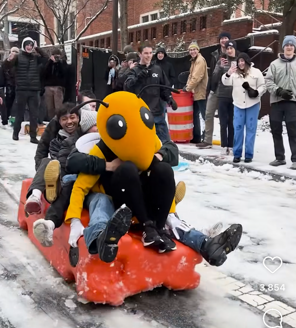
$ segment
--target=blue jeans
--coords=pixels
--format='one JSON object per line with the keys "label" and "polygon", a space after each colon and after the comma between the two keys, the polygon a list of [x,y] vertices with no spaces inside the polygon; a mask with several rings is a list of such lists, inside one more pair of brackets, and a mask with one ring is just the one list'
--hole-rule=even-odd
{"label": "blue jeans", "polygon": [[90,221],[88,227],[84,229],[84,236],[85,242],[90,254],[97,254],[97,247],[95,242],[100,233],[106,228],[107,224],[110,220],[115,211],[115,209],[112,201],[106,194],[98,193],[91,193],[86,196],[84,206],[88,209],[89,213]]}
{"label": "blue jeans", "polygon": [[156,133],[158,137],[161,141],[163,143],[170,141],[170,137],[168,127],[165,118],[165,114],[163,111],[162,115],[158,116],[154,116],[154,121],[156,129]]}
{"label": "blue jeans", "polygon": [[200,113],[202,117],[204,121],[205,120],[206,106],[206,100],[198,100],[193,102],[193,126],[194,124],[193,133],[193,140],[199,143],[200,141],[201,143],[201,139],[204,139],[204,131],[201,132],[200,115]]}
{"label": "blue jeans", "polygon": [[199,253],[200,253],[201,248],[204,241],[207,236],[205,235],[201,232],[194,229],[191,230],[187,232],[185,232],[182,230],[177,228],[177,231],[180,237],[180,239],[179,241],[185,245],[191,248],[195,251]]}
{"label": "blue jeans", "polygon": [[63,184],[65,184],[71,182],[75,182],[77,178],[77,174],[67,174],[69,175],[64,175],[62,179]]}
{"label": "blue jeans", "polygon": [[234,117],[233,121],[234,129],[234,142],[233,151],[234,157],[240,158],[242,155],[243,144],[244,138],[244,130],[246,125],[245,148],[245,159],[252,159],[254,154],[254,147],[257,128],[258,118],[259,113],[260,109],[260,102],[250,107],[245,109],[241,109],[235,106],[234,107]]}

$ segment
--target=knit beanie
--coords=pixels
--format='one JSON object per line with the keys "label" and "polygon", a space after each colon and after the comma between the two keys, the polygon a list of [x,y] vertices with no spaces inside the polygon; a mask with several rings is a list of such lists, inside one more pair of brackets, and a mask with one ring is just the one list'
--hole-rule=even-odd
{"label": "knit beanie", "polygon": [[237,65],[239,61],[239,59],[244,59],[244,60],[247,65],[251,66],[252,64],[250,57],[249,58],[248,54],[244,53],[240,53],[237,58]]}
{"label": "knit beanie", "polygon": [[227,41],[225,44],[225,48],[227,49],[229,47],[234,47],[232,48],[237,49],[237,45],[235,41],[231,40]]}
{"label": "knit beanie", "polygon": [[15,47],[13,47],[10,49],[10,53],[15,52],[15,53],[19,53],[19,48]]}
{"label": "knit beanie", "polygon": [[195,49],[200,50],[199,46],[198,45],[197,41],[192,41],[189,46],[188,49]]}
{"label": "knit beanie", "polygon": [[231,37],[230,33],[226,32],[221,32],[219,35],[218,39],[219,41],[223,38],[225,37],[229,39],[230,41]]}
{"label": "knit beanie", "polygon": [[81,110],[81,115],[80,126],[83,133],[85,133],[91,128],[96,125],[97,121],[97,112],[95,111]]}
{"label": "knit beanie", "polygon": [[131,52],[127,54],[126,57],[126,61],[134,60],[138,60],[139,58],[136,52]]}
{"label": "knit beanie", "polygon": [[282,48],[285,49],[283,48],[287,45],[293,45],[296,50],[296,37],[293,35],[288,35],[286,36],[285,37],[283,41]]}

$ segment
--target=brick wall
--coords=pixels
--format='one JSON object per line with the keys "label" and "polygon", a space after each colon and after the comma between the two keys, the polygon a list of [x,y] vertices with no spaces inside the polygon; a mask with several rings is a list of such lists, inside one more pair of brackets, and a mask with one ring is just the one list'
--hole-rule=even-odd
{"label": "brick wall", "polygon": [[256,12],[254,16],[254,28],[258,28],[262,25],[278,23],[280,21],[281,23],[283,19],[283,15],[269,12],[265,12],[263,11],[261,12]]}
{"label": "brick wall", "polygon": [[231,35],[232,39],[235,39],[243,37],[252,32],[253,26],[253,20],[250,18],[246,17],[242,17],[242,18],[230,20],[227,20],[222,23],[222,27],[223,31],[229,32]]}

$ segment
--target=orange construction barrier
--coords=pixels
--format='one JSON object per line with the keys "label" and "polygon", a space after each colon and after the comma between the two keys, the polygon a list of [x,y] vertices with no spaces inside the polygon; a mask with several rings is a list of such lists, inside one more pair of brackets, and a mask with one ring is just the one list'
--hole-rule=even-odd
{"label": "orange construction barrier", "polygon": [[174,112],[171,107],[168,107],[167,110],[169,126],[169,131],[172,141],[177,142],[188,142],[193,139],[193,94],[190,92],[186,92],[180,91],[180,94],[172,93],[172,95],[178,106],[178,109]]}
{"label": "orange construction barrier", "polygon": [[[195,270],[195,265],[202,262],[202,256],[177,241],[177,250],[169,253],[161,254],[150,248],[145,248],[141,241],[140,235],[130,233],[125,235],[119,242],[119,250],[116,259],[111,263],[101,262],[97,255],[90,255],[86,247],[83,236],[78,242],[79,260],[75,267],[71,266],[69,259],[69,252],[70,248],[68,241],[70,230],[70,226],[66,224],[55,230],[53,237],[54,245],[50,247],[43,247],[35,238],[33,232],[33,223],[38,219],[44,217],[49,204],[43,199],[42,214],[26,217],[24,209],[27,191],[33,179],[23,180],[18,215],[18,220],[21,228],[27,230],[29,238],[64,279],[69,282],[76,281],[77,294],[89,301],[99,303],[107,303],[116,306],[121,305],[126,297],[162,286],[176,290],[194,289],[199,285],[200,276]],[[89,221],[88,211],[83,210],[82,219],[82,224],[86,227]]]}

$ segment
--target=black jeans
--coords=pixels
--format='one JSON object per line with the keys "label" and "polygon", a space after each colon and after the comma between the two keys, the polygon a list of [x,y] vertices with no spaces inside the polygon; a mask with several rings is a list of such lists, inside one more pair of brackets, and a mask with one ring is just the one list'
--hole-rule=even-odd
{"label": "black jeans", "polygon": [[150,171],[143,172],[139,175],[138,170],[134,164],[130,162],[124,162],[113,174],[111,178],[111,192],[115,208],[118,208],[125,203],[131,210],[141,224],[145,223],[149,220],[156,222],[156,227],[159,229],[163,228],[167,219],[175,193],[175,184],[173,171],[169,164],[162,162],[157,162],[151,166]]}
{"label": "black jeans", "polygon": [[12,113],[13,106],[15,101],[15,87],[11,86],[7,86],[6,89],[6,93],[5,102],[7,114],[7,120],[11,115],[12,117],[14,113]]}
{"label": "black jeans", "polygon": [[14,135],[18,135],[20,131],[21,127],[21,123],[22,123],[27,103],[28,105],[30,116],[30,136],[31,138],[35,138],[37,134],[36,129],[37,131],[37,125],[39,109],[39,91],[16,91],[16,98],[17,104],[15,121],[14,126]]}
{"label": "black jeans", "polygon": [[234,132],[233,121],[234,109],[233,102],[232,98],[219,98],[219,103],[218,112],[220,124],[221,146],[222,147],[233,148]]}
{"label": "black jeans", "polygon": [[7,112],[7,108],[5,102],[4,88],[0,88],[0,97],[2,98],[3,102],[0,106],[0,111],[2,123],[2,125],[7,125],[8,123],[8,119],[9,117]]}
{"label": "black jeans", "polygon": [[193,102],[193,126],[194,124],[193,131],[193,138],[194,142],[199,143],[204,139],[204,131],[201,132],[200,115],[200,113],[202,117],[204,121],[205,120],[206,106],[207,101],[204,99],[200,100],[198,100]]}
{"label": "black jeans", "polygon": [[291,152],[292,153],[291,160],[292,162],[296,162],[296,102],[292,101],[283,101],[271,104],[270,119],[270,125],[274,143],[275,156],[277,160],[285,160],[285,152],[282,135],[283,130],[282,126],[282,122],[285,121],[288,135]]}

